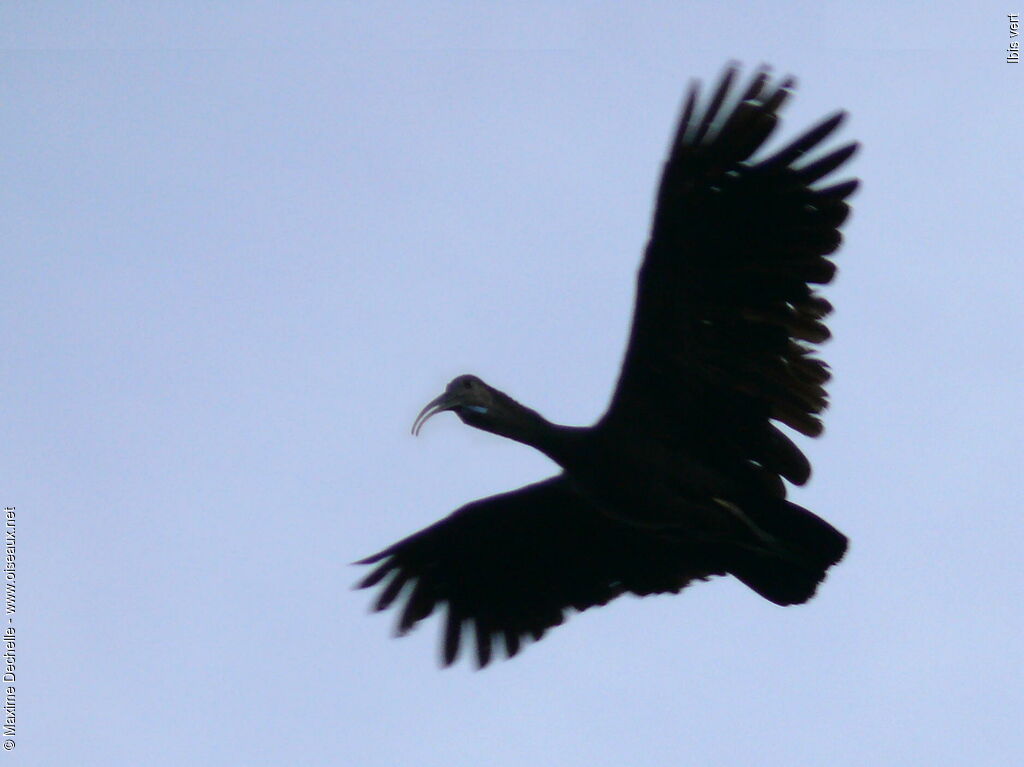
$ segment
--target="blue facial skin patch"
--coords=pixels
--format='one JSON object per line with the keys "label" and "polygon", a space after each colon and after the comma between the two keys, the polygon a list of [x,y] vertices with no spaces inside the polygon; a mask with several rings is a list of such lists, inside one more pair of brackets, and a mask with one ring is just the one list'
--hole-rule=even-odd
{"label": "blue facial skin patch", "polygon": [[472,411],[479,414],[485,414],[489,411],[486,407],[477,405],[465,405],[464,407],[468,410]]}

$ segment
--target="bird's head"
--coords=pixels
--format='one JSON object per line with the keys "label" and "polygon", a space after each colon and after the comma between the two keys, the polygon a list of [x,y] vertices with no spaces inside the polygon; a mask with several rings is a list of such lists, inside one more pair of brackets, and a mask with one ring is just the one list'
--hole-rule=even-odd
{"label": "bird's head", "polygon": [[412,433],[417,436],[425,422],[435,414],[451,410],[465,423],[479,428],[488,429],[489,425],[505,416],[510,415],[507,403],[512,403],[511,399],[489,386],[476,376],[470,375],[461,375],[452,380],[447,386],[444,392],[425,406],[418,415],[412,427]]}
{"label": "bird's head", "polygon": [[525,436],[530,434],[537,425],[546,423],[538,414],[520,404],[507,395],[483,382],[480,378],[472,375],[461,375],[451,381],[442,394],[426,405],[417,417],[412,428],[413,435],[417,435],[425,422],[435,414],[446,411],[453,411],[464,423],[483,430],[522,441]]}
{"label": "bird's head", "polygon": [[426,405],[416,418],[412,428],[413,435],[418,435],[425,422],[435,414],[446,411],[453,411],[465,423],[476,428],[535,447],[557,462],[561,461],[567,448],[573,445],[575,441],[566,442],[568,434],[585,431],[552,424],[535,411],[524,406],[502,392],[490,386],[474,375],[461,375],[451,381],[442,394]]}

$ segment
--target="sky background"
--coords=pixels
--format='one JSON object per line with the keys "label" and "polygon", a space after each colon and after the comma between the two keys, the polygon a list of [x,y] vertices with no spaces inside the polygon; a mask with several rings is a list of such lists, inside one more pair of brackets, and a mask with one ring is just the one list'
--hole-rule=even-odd
{"label": "sky background", "polygon": [[[17,507],[17,742],[0,764],[49,765],[625,765],[1012,765],[1024,755],[1024,568],[1021,564],[1021,206],[1024,66],[1004,63],[1012,5],[848,2],[658,3],[111,3],[6,3],[0,11],[0,239],[2,243],[3,505]],[[517,657],[482,671],[437,668],[437,619],[401,641],[390,638],[394,616],[368,615],[369,593],[350,590],[362,570],[349,564],[475,499],[544,478],[555,469],[541,454],[438,416],[416,440],[408,432],[416,413],[455,375],[471,371],[557,422],[586,425],[603,413],[621,360],[658,172],[687,82],[714,80],[730,58],[800,79],[774,146],[840,106],[852,114],[838,139],[864,142],[851,170],[863,179],[829,296],[837,308],[825,356],[835,374],[825,437],[802,442],[815,466],[811,483],[791,495],[850,535],[851,550],[810,604],[781,610],[732,579],[715,579],[674,597],[628,598],[575,617]]]}

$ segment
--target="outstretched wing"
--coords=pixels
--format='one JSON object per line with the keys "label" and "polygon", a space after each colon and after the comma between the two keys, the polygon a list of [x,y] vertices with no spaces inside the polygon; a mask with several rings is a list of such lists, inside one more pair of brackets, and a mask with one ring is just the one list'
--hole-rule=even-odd
{"label": "outstretched wing", "polygon": [[647,437],[675,446],[700,445],[700,457],[719,470],[784,495],[780,476],[801,485],[811,470],[802,452],[770,421],[775,420],[813,437],[823,430],[818,415],[826,406],[827,366],[813,355],[815,345],[830,337],[823,320],[832,308],[811,286],[831,282],[836,269],[827,257],[840,246],[839,228],[850,211],[845,201],[858,186],[855,180],[828,186],[820,183],[850,158],[858,146],[852,142],[813,161],[804,160],[843,122],[843,112],[829,117],[773,155],[758,161],[750,160],[776,128],[778,112],[794,83],[789,77],[774,87],[763,70],[737,98],[732,92],[737,69],[731,67],[703,109],[697,108],[698,88],[692,85],[661,180],[650,242],[639,275],[633,327],[616,392],[599,426],[642,430]]}
{"label": "outstretched wing", "polygon": [[447,517],[357,564],[380,564],[358,584],[361,589],[385,582],[373,607],[384,611],[401,596],[404,601],[397,628],[402,635],[444,603],[448,608],[443,631],[443,662],[449,666],[458,656],[465,623],[475,629],[477,664],[482,667],[490,661],[495,638],[502,637],[509,658],[519,651],[522,639],[540,639],[549,628],[561,624],[569,607],[578,611],[603,604],[628,591],[641,595],[679,591],[693,580],[726,573],[710,559],[717,556],[712,547],[686,545],[617,523],[592,507],[562,475],[541,482],[468,504]]}

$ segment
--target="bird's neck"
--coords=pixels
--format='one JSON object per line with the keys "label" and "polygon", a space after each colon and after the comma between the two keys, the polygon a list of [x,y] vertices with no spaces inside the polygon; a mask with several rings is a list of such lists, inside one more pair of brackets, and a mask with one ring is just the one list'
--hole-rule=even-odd
{"label": "bird's neck", "polygon": [[560,465],[564,467],[578,451],[586,428],[565,426],[552,423],[535,411],[520,405],[520,411],[515,419],[486,427],[482,427],[497,434],[530,446],[540,451]]}

